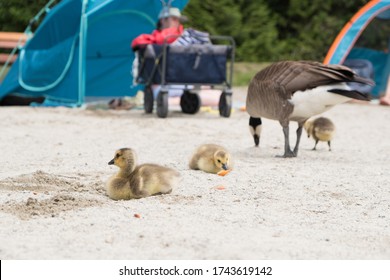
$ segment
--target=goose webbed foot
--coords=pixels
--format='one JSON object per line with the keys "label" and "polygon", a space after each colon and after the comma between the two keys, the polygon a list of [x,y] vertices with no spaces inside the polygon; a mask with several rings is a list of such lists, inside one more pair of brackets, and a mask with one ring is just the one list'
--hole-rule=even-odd
{"label": "goose webbed foot", "polygon": [[320,140],[316,140],[315,145],[312,150],[316,150],[316,147],[319,141]]}
{"label": "goose webbed foot", "polygon": [[284,152],[286,153],[282,156],[285,158],[290,158],[298,156],[294,153],[296,152],[294,152],[290,150],[291,151]]}
{"label": "goose webbed foot", "polygon": [[255,147],[258,147],[259,146],[259,142],[260,140],[259,136],[255,135],[253,136],[254,138]]}
{"label": "goose webbed foot", "polygon": [[289,150],[286,150],[284,154],[282,155],[276,155],[277,158],[289,158],[296,157],[296,155],[293,151]]}

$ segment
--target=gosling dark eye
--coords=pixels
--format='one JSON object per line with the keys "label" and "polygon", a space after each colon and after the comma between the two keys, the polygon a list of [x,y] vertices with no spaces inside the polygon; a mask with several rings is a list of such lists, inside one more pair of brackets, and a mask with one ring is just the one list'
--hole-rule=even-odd
{"label": "gosling dark eye", "polygon": [[119,156],[121,155],[117,154],[116,153],[115,158],[119,158]]}
{"label": "gosling dark eye", "polygon": [[218,162],[221,163],[221,162],[218,158]]}

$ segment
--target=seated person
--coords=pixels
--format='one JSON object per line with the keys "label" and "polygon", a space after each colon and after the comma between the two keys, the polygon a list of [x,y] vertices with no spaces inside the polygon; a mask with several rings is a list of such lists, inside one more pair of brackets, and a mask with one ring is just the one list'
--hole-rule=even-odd
{"label": "seated person", "polygon": [[[169,7],[165,6],[160,12],[158,18],[157,29],[150,34],[142,34],[138,36],[132,41],[131,46],[135,54],[135,58],[133,62],[132,70],[133,78],[133,85],[137,84],[136,79],[138,75],[138,49],[144,47],[145,45],[152,44],[174,43],[178,45],[201,44],[210,44],[209,34],[205,32],[201,32],[190,28],[185,30],[184,29],[182,23],[187,21],[187,18],[181,14],[180,9],[173,7]],[[179,37],[184,36],[186,37]]]}
{"label": "seated person", "polygon": [[175,41],[183,32],[184,29],[182,23],[187,19],[182,16],[180,11],[178,8],[170,7],[171,8],[165,7],[160,11],[159,17],[158,28],[151,33],[153,34],[142,34],[137,37],[132,41],[131,46],[132,50],[136,50],[140,47],[149,44],[163,44],[164,42],[171,43]]}

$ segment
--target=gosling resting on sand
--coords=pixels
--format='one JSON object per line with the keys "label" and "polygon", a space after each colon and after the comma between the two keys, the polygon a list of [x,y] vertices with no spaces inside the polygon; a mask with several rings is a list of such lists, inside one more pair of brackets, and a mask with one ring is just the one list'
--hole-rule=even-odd
{"label": "gosling resting on sand", "polygon": [[315,145],[313,149],[314,150],[316,150],[316,147],[319,141],[323,141],[328,143],[329,149],[330,152],[331,150],[331,141],[333,138],[335,130],[335,127],[333,123],[330,119],[323,117],[319,117],[315,119],[310,119],[305,122],[304,127],[307,133],[308,137],[312,136],[315,141]]}
{"label": "gosling resting on sand", "polygon": [[158,194],[166,194],[171,192],[173,187],[178,183],[179,173],[173,169],[155,164],[147,164],[137,165],[137,156],[133,149],[127,148],[123,148],[116,151],[113,159],[107,164],[118,166],[120,169],[117,174],[112,176],[107,183],[107,195],[114,200],[140,198]]}
{"label": "gosling resting on sand", "polygon": [[195,170],[201,170],[210,173],[218,174],[217,173],[223,170],[227,170],[231,169],[232,165],[231,157],[228,151],[223,147],[218,145],[212,144],[204,144],[197,148],[193,154],[190,160],[189,167]]}

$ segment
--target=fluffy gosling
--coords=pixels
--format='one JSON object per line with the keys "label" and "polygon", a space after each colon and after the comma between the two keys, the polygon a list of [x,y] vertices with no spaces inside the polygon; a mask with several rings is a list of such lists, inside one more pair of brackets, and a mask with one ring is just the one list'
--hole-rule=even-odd
{"label": "fluffy gosling", "polygon": [[134,150],[129,148],[123,148],[116,151],[113,159],[107,164],[119,166],[120,169],[117,174],[113,175],[107,182],[107,193],[110,198],[116,200],[124,199],[124,200],[147,197],[153,195],[170,193],[172,189],[178,182],[179,174],[176,170],[155,164],[147,164],[137,165],[137,156]]}
{"label": "fluffy gosling", "polygon": [[190,160],[189,165],[190,168],[196,170],[201,170],[208,173],[212,173],[216,174],[224,170],[226,171],[232,169],[232,161],[230,153],[223,147],[218,145],[212,144],[204,144],[197,148],[193,154]]}
{"label": "fluffy gosling", "polygon": [[307,133],[308,137],[312,136],[315,141],[315,145],[313,149],[314,150],[316,150],[316,147],[319,141],[323,141],[328,143],[329,149],[330,152],[331,150],[331,141],[333,138],[335,130],[335,127],[333,123],[330,119],[323,117],[319,117],[315,119],[310,119],[305,122],[304,127]]}

